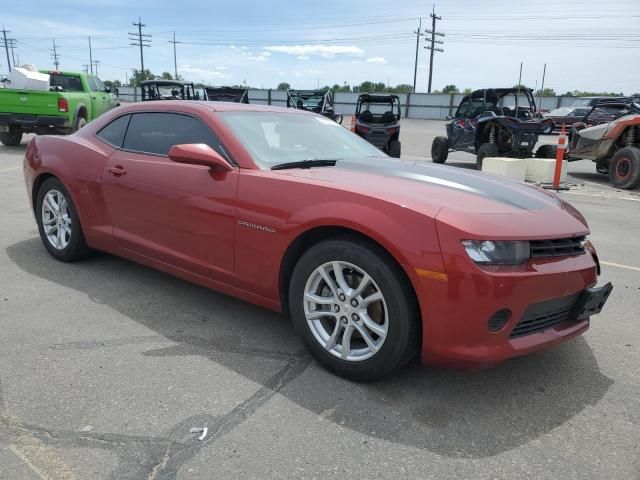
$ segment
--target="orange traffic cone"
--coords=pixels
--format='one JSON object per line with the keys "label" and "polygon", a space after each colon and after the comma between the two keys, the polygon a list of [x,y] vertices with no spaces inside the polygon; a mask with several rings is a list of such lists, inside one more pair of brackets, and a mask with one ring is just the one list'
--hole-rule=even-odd
{"label": "orange traffic cone", "polygon": [[352,115],[351,120],[351,126],[350,130],[355,133],[356,128],[356,116],[354,115]]}

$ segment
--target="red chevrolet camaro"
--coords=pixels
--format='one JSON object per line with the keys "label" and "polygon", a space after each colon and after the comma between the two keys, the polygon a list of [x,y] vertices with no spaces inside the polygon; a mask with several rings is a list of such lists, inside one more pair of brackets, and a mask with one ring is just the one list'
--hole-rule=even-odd
{"label": "red chevrolet camaro", "polygon": [[169,101],[144,103],[114,109],[69,137],[41,136],[29,143],[24,164],[25,182],[44,246],[59,261],[79,260],[92,250],[109,252],[288,315],[311,353],[327,368],[350,379],[372,380],[394,371],[420,352],[424,363],[447,366],[485,366],[564,342],[588,330],[590,314],[599,313],[611,290],[611,284],[596,288],[598,259],[587,237],[589,230],[583,215],[551,193],[499,177],[430,163],[394,160],[329,119],[305,111],[227,103]]}

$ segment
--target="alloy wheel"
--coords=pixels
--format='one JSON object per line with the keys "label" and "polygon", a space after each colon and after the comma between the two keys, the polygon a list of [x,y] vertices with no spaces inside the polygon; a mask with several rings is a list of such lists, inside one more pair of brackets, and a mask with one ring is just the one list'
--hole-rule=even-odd
{"label": "alloy wheel", "polygon": [[52,189],[47,192],[44,197],[42,203],[42,223],[47,241],[57,250],[64,250],[68,245],[71,240],[72,228],[72,222],[67,201],[64,195],[58,190]]}

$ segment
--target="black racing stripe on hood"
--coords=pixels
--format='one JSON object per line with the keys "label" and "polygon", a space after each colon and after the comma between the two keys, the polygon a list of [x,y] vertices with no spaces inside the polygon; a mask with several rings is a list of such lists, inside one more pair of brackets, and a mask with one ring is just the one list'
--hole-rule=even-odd
{"label": "black racing stripe on hood", "polygon": [[461,191],[480,196],[527,211],[541,210],[551,208],[549,201],[543,194],[515,183],[505,178],[503,183],[500,178],[493,178],[478,172],[466,171],[459,168],[428,163],[409,163],[405,161],[383,158],[364,158],[339,160],[334,168],[378,174],[382,176],[406,179]]}

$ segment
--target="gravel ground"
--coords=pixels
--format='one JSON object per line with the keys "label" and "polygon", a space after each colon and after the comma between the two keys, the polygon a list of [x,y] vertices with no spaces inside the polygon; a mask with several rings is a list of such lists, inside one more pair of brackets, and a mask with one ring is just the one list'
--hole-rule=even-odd
{"label": "gravel ground", "polygon": [[[589,161],[570,164],[572,190],[559,194],[579,208],[589,221],[603,264],[602,280],[616,285],[607,307],[585,335],[555,349],[511,361],[490,370],[472,373],[433,369],[415,363],[397,375],[375,384],[353,384],[326,373],[306,355],[288,323],[281,316],[117,258],[102,254],[81,263],[65,264],[53,261],[41,245],[27,200],[20,169],[25,143],[19,148],[0,147],[0,320],[0,479],[130,479],[153,478],[204,479],[366,478],[475,479],[640,479],[640,360],[638,314],[640,309],[639,192],[620,192],[608,186]],[[445,130],[442,122],[404,121],[401,136],[405,156],[427,160],[432,137]],[[455,153],[450,164],[472,168],[473,156]],[[207,438],[199,442],[189,428],[208,426]]]}

